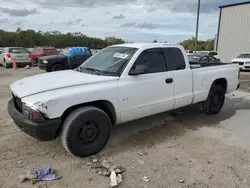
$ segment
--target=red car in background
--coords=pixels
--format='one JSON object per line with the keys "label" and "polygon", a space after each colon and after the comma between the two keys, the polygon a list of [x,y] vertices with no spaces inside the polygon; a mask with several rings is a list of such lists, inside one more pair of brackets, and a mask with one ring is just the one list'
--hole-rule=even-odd
{"label": "red car in background", "polygon": [[38,63],[38,59],[41,57],[45,56],[58,55],[59,53],[56,48],[52,47],[46,47],[40,46],[42,47],[34,47],[31,52],[29,56],[31,62],[36,65]]}

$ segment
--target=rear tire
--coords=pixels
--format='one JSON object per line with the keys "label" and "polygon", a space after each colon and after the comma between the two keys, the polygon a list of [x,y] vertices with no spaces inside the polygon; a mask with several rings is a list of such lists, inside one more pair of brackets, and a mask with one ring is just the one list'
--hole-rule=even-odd
{"label": "rear tire", "polygon": [[4,58],[4,67],[7,69],[10,67]]}
{"label": "rear tire", "polygon": [[225,89],[223,88],[219,85],[215,85],[211,86],[210,92],[209,92],[207,100],[202,103],[202,105],[203,109],[206,114],[216,114],[220,112],[224,104],[225,98]]}
{"label": "rear tire", "polygon": [[99,109],[95,107],[88,106],[86,107],[82,107],[72,112],[65,120],[62,126],[61,139],[62,144],[66,150],[70,153],[75,156],[82,157],[86,157],[97,153],[102,150],[107,143],[109,139],[111,131],[112,125],[109,117],[106,113]]}
{"label": "rear tire", "polygon": [[65,69],[63,65],[59,64],[54,64],[52,67],[52,71],[57,71],[64,70]]}

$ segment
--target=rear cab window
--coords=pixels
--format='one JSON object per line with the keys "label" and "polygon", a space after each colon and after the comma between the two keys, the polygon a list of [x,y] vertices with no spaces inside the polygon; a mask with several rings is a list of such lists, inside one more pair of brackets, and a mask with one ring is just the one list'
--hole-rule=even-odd
{"label": "rear cab window", "polygon": [[41,49],[33,49],[31,52],[31,54],[41,54]]}
{"label": "rear cab window", "polygon": [[143,65],[147,66],[148,70],[146,74],[153,73],[163,72],[167,71],[166,63],[165,62],[163,53],[161,49],[162,48],[151,48],[153,49],[148,49],[143,51],[139,56],[132,67],[132,69],[139,65]]}
{"label": "rear cab window", "polygon": [[29,53],[29,51],[25,48],[9,48],[9,53]]}
{"label": "rear cab window", "polygon": [[168,48],[162,48],[163,53],[165,58],[166,64],[167,62],[167,67],[168,71],[182,70],[186,68],[186,65],[184,57],[182,51],[178,48],[174,47],[170,47]]}

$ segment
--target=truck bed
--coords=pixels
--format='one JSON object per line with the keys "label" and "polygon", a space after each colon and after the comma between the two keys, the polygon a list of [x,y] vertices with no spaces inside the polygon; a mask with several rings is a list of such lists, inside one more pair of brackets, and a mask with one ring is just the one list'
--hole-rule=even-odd
{"label": "truck bed", "polygon": [[229,65],[231,63],[195,63],[189,62],[190,66],[191,69],[195,69],[204,67],[217,66]]}

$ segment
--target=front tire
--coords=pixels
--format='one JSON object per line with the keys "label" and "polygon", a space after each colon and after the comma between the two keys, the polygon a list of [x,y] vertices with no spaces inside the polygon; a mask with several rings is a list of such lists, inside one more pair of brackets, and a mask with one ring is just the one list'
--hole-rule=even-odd
{"label": "front tire", "polygon": [[95,107],[88,106],[86,107],[82,107],[72,112],[65,120],[62,126],[61,139],[62,144],[66,150],[70,153],[75,156],[81,157],[85,157],[93,155],[97,153],[102,150],[107,143],[109,139],[111,131],[112,125],[109,117],[106,113],[99,109]]}
{"label": "front tire", "polygon": [[209,92],[207,100],[202,103],[202,105],[203,109],[206,114],[216,114],[220,112],[224,104],[225,98],[225,89],[223,88],[219,85],[215,85],[211,86],[210,92]]}
{"label": "front tire", "polygon": [[52,66],[52,70],[53,72],[56,71],[64,70],[64,66],[60,64],[56,64]]}

